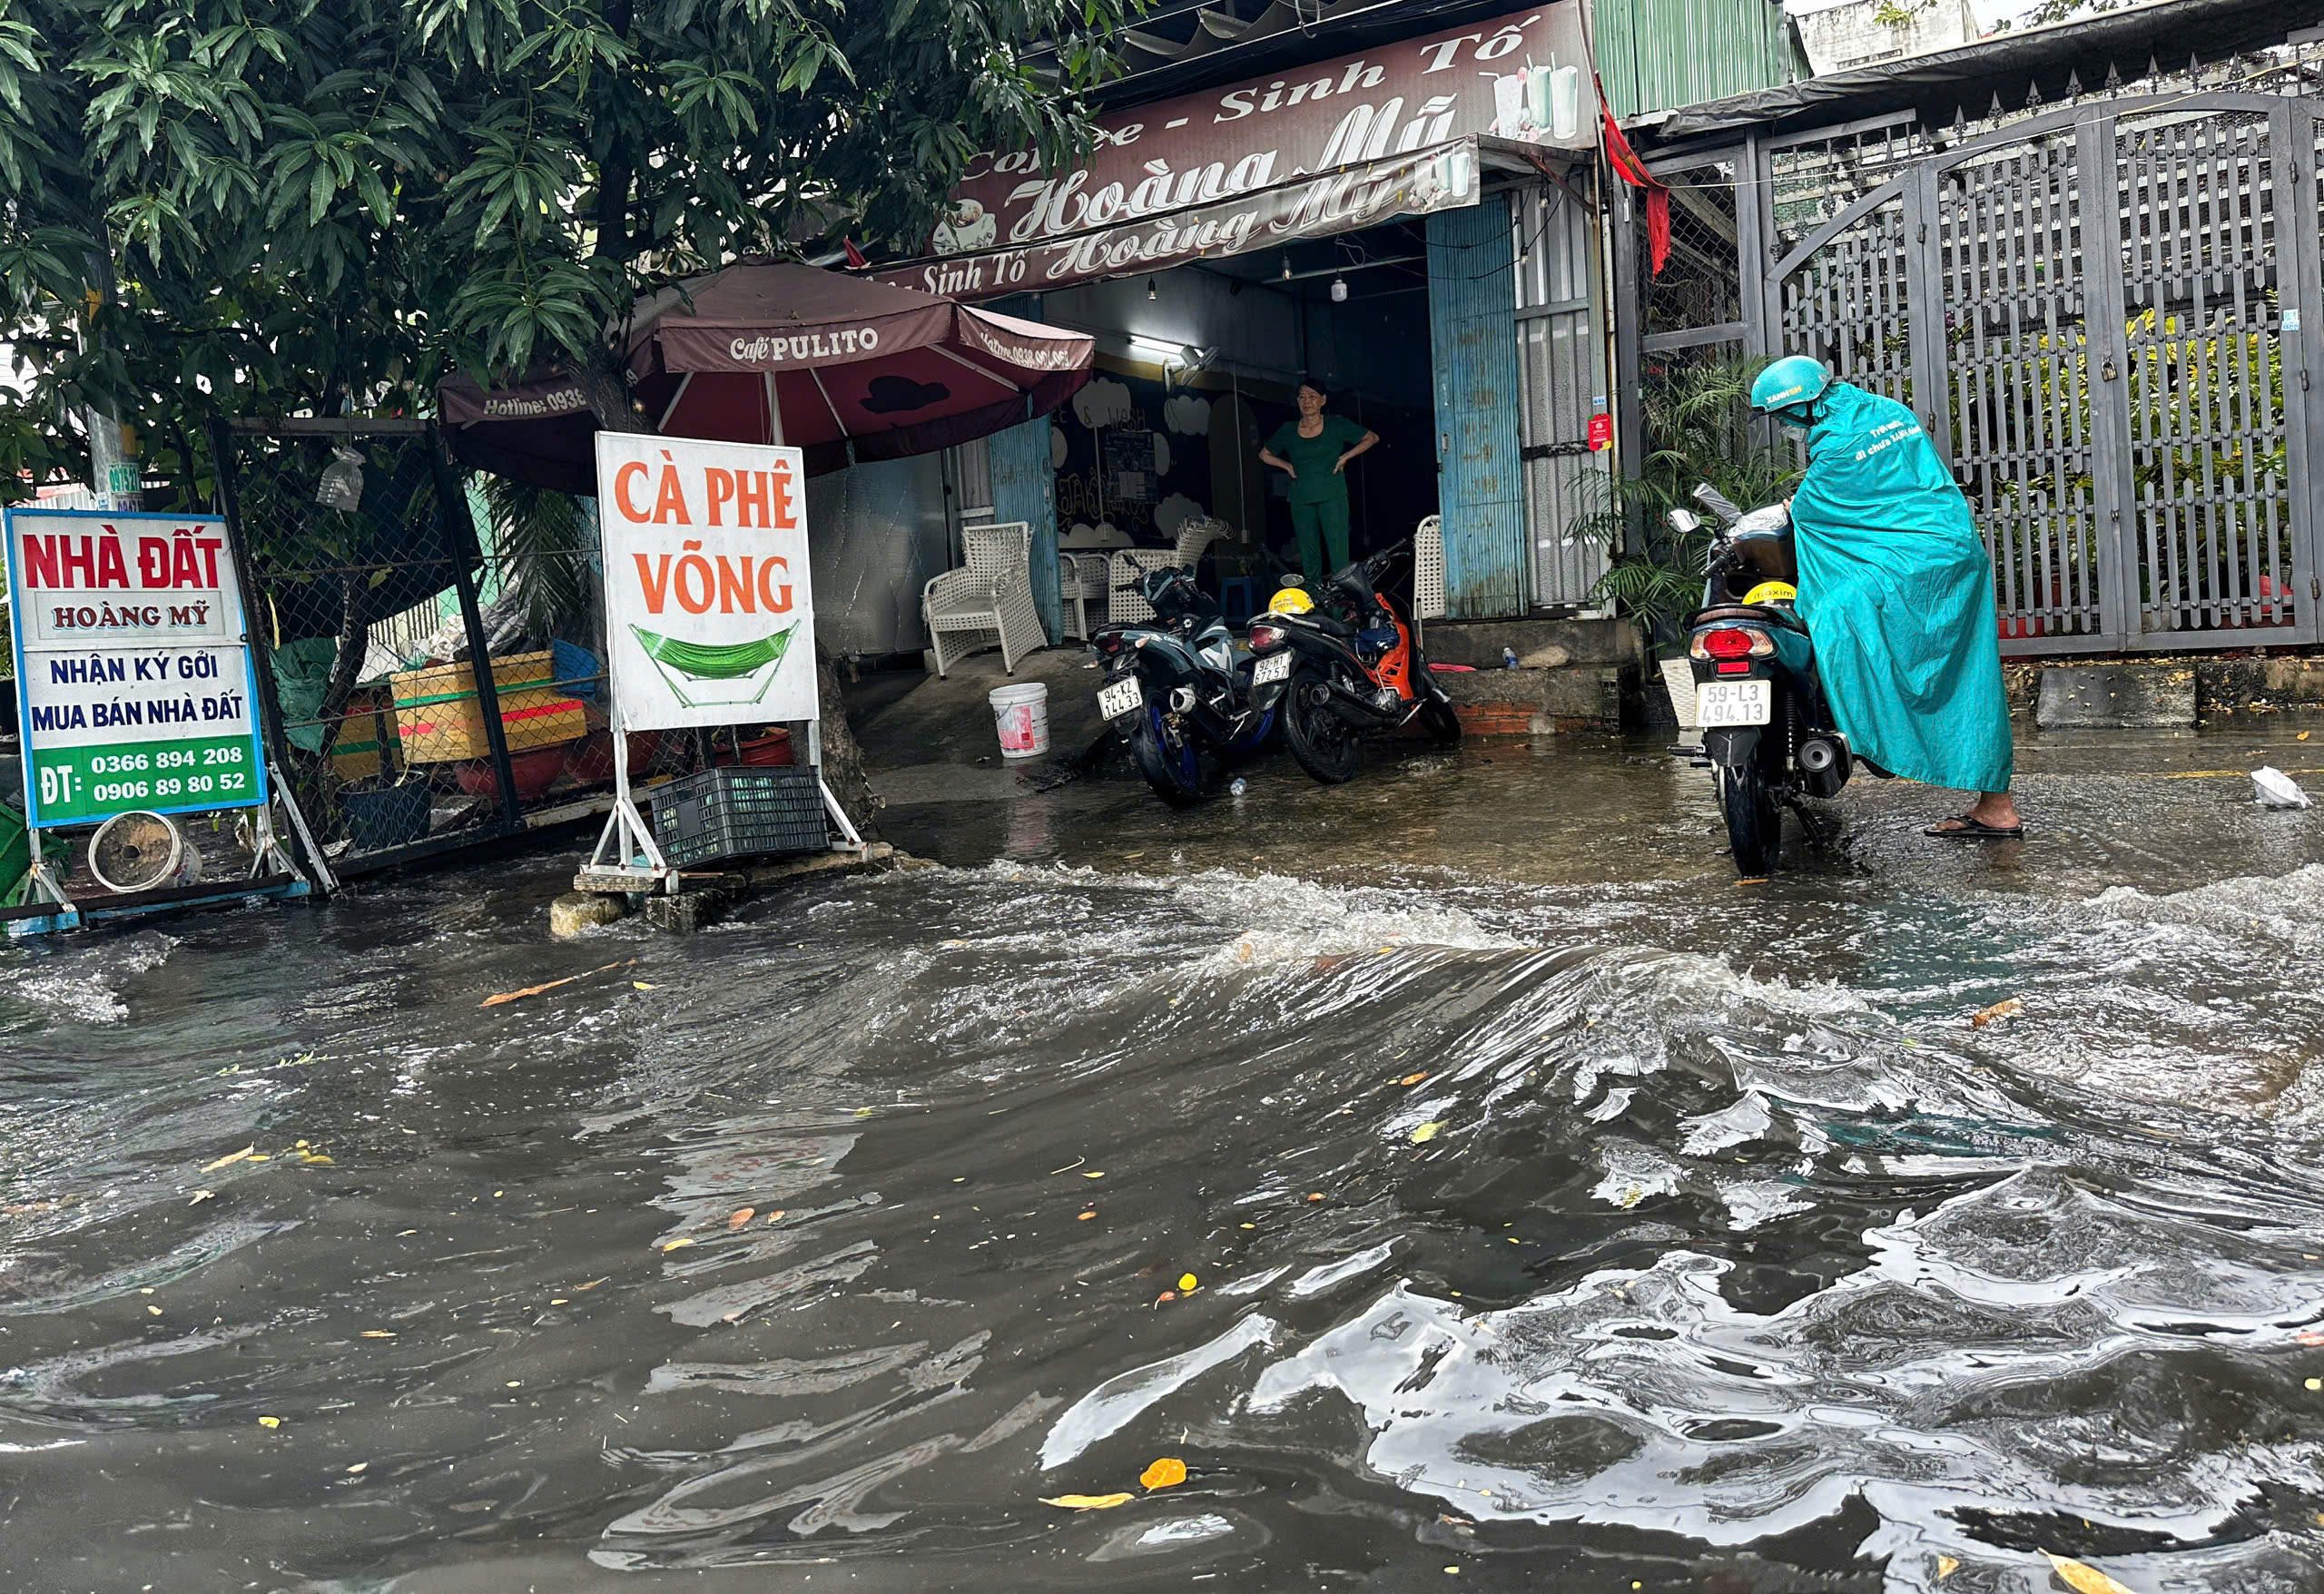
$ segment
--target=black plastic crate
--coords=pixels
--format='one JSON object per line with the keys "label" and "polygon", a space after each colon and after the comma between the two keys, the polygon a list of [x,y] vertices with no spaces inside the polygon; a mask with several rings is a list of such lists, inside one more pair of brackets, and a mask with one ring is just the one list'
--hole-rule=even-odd
{"label": "black plastic crate", "polygon": [[724,766],[708,769],[654,790],[652,802],[655,841],[670,866],[684,868],[712,861],[822,851],[830,845],[817,772],[811,767]]}

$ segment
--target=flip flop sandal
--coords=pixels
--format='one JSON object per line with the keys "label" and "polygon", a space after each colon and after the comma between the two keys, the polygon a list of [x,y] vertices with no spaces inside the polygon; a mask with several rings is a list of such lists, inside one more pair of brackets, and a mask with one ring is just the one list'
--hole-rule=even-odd
{"label": "flip flop sandal", "polygon": [[1962,840],[2022,840],[2024,833],[2023,825],[2009,827],[1993,827],[1975,821],[1965,813],[1924,829],[1924,835],[1934,838]]}

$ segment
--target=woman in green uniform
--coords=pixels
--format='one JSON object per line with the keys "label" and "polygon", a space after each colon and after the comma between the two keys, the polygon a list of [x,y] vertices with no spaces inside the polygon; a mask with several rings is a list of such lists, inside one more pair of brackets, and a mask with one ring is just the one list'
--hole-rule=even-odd
{"label": "woman in green uniform", "polygon": [[1299,418],[1283,424],[1260,451],[1262,464],[1285,471],[1290,477],[1289,505],[1301,555],[1301,573],[1315,586],[1349,562],[1349,501],[1344,467],[1378,443],[1377,434],[1343,418],[1326,414],[1327,396],[1314,381],[1303,380],[1296,392]]}

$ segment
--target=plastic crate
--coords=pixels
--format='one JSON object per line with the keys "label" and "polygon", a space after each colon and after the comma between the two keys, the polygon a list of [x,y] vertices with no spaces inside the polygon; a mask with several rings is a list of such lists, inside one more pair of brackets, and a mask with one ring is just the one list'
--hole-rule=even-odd
{"label": "plastic crate", "polygon": [[821,851],[830,845],[818,772],[812,767],[724,766],[711,768],[654,790],[652,801],[655,841],[674,868],[684,868],[711,861]]}

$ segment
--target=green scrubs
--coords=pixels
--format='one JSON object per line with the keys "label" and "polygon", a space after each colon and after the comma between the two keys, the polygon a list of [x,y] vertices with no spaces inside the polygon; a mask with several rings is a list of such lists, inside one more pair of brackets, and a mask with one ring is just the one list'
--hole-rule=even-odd
{"label": "green scrubs", "polygon": [[1326,414],[1317,437],[1301,437],[1296,420],[1285,422],[1266,443],[1267,451],[1290,462],[1295,472],[1288,483],[1289,507],[1301,554],[1301,573],[1317,584],[1349,563],[1350,520],[1346,477],[1333,468],[1339,457],[1364,438],[1365,428],[1341,417]]}

